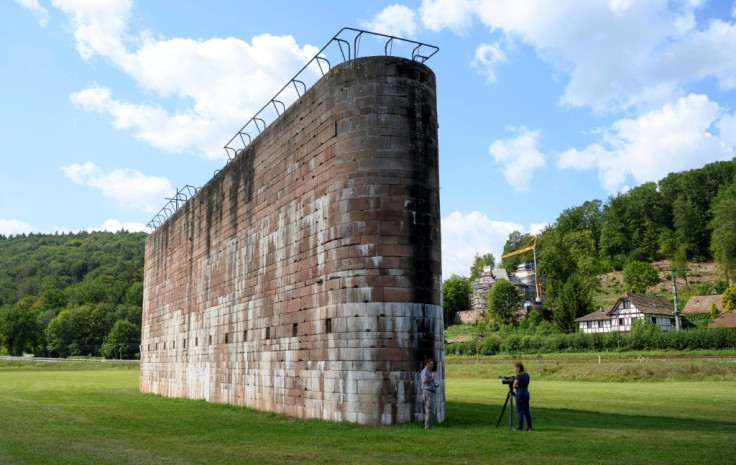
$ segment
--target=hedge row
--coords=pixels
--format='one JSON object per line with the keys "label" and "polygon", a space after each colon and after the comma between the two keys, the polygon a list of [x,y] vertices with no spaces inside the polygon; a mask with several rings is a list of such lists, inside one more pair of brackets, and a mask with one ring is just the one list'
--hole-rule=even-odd
{"label": "hedge row", "polygon": [[709,329],[699,328],[679,331],[656,331],[621,333],[602,333],[588,334],[582,333],[550,335],[546,336],[530,335],[525,336],[496,334],[486,337],[480,341],[470,341],[447,344],[445,350],[447,354],[468,355],[523,354],[570,352],[652,350],[736,349],[736,328],[719,328]]}

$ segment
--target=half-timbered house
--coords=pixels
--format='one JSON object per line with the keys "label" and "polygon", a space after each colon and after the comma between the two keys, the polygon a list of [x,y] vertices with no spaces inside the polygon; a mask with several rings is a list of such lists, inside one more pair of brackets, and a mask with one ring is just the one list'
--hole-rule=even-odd
{"label": "half-timbered house", "polygon": [[670,330],[675,328],[675,319],[673,305],[664,298],[656,296],[650,296],[628,293],[618,299],[616,303],[609,309],[600,309],[577,319],[579,330],[586,333],[626,332],[631,330],[633,324],[635,320],[645,319],[655,324],[663,330]]}

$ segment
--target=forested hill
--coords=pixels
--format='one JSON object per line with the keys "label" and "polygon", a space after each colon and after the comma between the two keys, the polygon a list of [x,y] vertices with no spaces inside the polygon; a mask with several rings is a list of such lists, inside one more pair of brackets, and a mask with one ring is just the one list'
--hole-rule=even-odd
{"label": "forested hill", "polygon": [[[0,235],[0,343],[10,354],[33,353],[40,355],[99,355],[104,352],[108,356],[132,356],[137,352],[140,334],[145,233],[82,232],[74,234],[33,234],[8,237]],[[110,344],[103,348],[106,337]]]}
{"label": "forested hill", "polygon": [[[547,304],[561,329],[572,331],[574,318],[592,310],[593,304],[591,297],[600,284],[599,276],[603,273],[622,269],[626,280],[628,266],[631,276],[645,274],[653,261],[668,260],[675,268],[686,269],[689,262],[714,261],[719,264],[725,280],[733,279],[736,268],[736,158],[730,161],[715,162],[697,169],[671,174],[657,182],[648,182],[605,200],[591,200],[565,210],[537,238],[536,252]],[[532,237],[514,231],[504,246],[504,254],[517,250],[530,244]],[[503,260],[503,266],[512,271],[521,261],[532,261],[531,251]],[[627,289],[642,293],[646,280],[638,290],[634,280]]]}

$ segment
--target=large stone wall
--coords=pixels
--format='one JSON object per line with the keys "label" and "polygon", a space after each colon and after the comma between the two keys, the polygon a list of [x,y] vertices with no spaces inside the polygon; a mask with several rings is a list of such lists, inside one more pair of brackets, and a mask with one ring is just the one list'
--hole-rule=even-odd
{"label": "large stone wall", "polygon": [[[373,57],[349,61],[331,70],[146,240],[140,390],[144,392],[233,404],[295,416],[374,425],[417,421],[423,418],[418,374],[427,356],[443,361],[443,316],[440,299],[441,261],[436,99],[434,74],[424,65],[396,57]],[[444,417],[444,391],[438,393],[437,411],[440,422]],[[438,364],[438,379],[444,379],[442,362]]]}

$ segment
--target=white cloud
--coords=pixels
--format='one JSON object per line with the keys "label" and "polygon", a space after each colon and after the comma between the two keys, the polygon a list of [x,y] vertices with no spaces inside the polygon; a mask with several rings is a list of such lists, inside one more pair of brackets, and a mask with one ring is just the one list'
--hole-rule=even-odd
{"label": "white cloud", "polygon": [[78,184],[96,188],[105,195],[114,199],[124,206],[149,212],[155,212],[165,204],[165,198],[174,194],[175,190],[169,180],[163,177],[147,176],[137,171],[125,169],[118,169],[105,173],[93,163],[88,162],[84,164],[74,164],[60,168],[66,177]]}
{"label": "white cloud", "polygon": [[476,254],[492,253],[499,264],[505,242],[513,231],[524,231],[524,227],[518,224],[491,220],[484,214],[476,211],[466,214],[455,211],[442,219],[442,247],[443,277],[447,278],[453,274],[464,276],[469,276],[469,270]]}
{"label": "white cloud", "polygon": [[127,23],[133,4],[132,0],[52,0],[53,6],[61,10],[69,17],[77,44],[77,49],[83,59],[89,59],[96,54],[111,58],[114,62],[125,57],[126,51],[122,41],[127,30]]}
{"label": "white cloud", "polygon": [[[53,0],[53,4],[69,17],[81,58],[88,59],[99,56],[109,59],[112,64],[134,80],[139,87],[147,92],[145,103],[131,103],[113,97],[113,90],[99,87],[91,87],[72,94],[70,99],[86,111],[97,111],[110,116],[116,129],[132,131],[137,137],[160,149],[176,152],[194,150],[211,158],[225,158],[225,153],[221,148],[239,128],[265,104],[310,59],[317,53],[318,48],[308,45],[300,47],[291,36],[273,36],[266,34],[254,37],[250,43],[236,38],[215,38],[204,40],[154,38],[149,32],[143,31],[134,36],[127,29],[133,1],[111,0],[91,2],[84,0]],[[168,108],[171,96],[179,100],[175,111]],[[282,98],[288,106],[295,98],[292,92]]]}
{"label": "white cloud", "polygon": [[501,46],[500,42],[495,42],[489,44],[485,43],[478,46],[475,52],[474,58],[471,63],[471,65],[485,75],[490,82],[494,82],[496,79],[495,67],[496,68],[498,64],[508,61],[506,55]]}
{"label": "white cloud", "polygon": [[529,234],[535,235],[539,234],[546,228],[550,225],[549,223],[545,222],[543,223],[532,223],[529,228]]}
{"label": "white cloud", "polygon": [[515,136],[509,139],[500,139],[493,142],[489,148],[489,152],[495,162],[502,166],[501,170],[507,182],[518,192],[528,191],[530,182],[535,170],[545,166],[545,157],[538,149],[540,130],[530,130],[525,127],[508,127],[507,130],[514,132]]}
{"label": "white cloud", "polygon": [[83,185],[87,179],[97,175],[100,171],[98,167],[92,162],[87,162],[83,164],[74,164],[67,166],[61,168],[66,177],[77,184]]}
{"label": "white cloud", "polygon": [[419,12],[423,26],[433,31],[439,31],[445,28],[448,28],[459,34],[465,33],[470,26],[477,7],[477,2],[473,0],[423,0]]}
{"label": "white cloud", "polygon": [[561,103],[576,106],[590,106],[598,110],[619,110],[633,107],[647,109],[658,106],[682,95],[683,84],[709,76],[715,76],[724,88],[736,87],[736,25],[715,19],[698,28],[694,12],[703,2],[645,2],[622,0],[563,0],[552,2],[537,0],[506,2],[495,0],[481,0],[477,9],[480,20],[493,31],[501,31],[509,41],[517,40],[530,45],[541,58],[549,63],[563,76],[568,78]]}
{"label": "white cloud", "polygon": [[88,229],[89,232],[96,231],[106,231],[115,233],[124,230],[130,232],[148,232],[149,228],[145,225],[141,223],[133,222],[121,222],[115,219],[107,219],[101,227],[93,228]]}
{"label": "white cloud", "polygon": [[[633,119],[627,118],[616,121],[611,127],[603,130],[599,141],[582,150],[570,149],[559,155],[558,166],[563,169],[585,169],[597,167],[602,186],[611,194],[623,189],[630,177],[638,184],[660,179],[670,173],[699,167],[706,163],[731,158],[734,154],[733,145],[733,115],[723,115],[717,103],[710,101],[707,96],[691,94],[678,100],[675,104],[664,106]],[[720,123],[721,137],[711,132],[711,127]]]}
{"label": "white cloud", "polygon": [[369,21],[360,23],[362,26],[371,31],[393,36],[405,38],[411,38],[415,37],[418,30],[418,25],[416,21],[416,13],[405,5],[398,4],[394,4],[385,8]]}
{"label": "white cloud", "polygon": [[44,27],[48,25],[49,17],[48,10],[39,4],[38,0],[15,0],[17,4],[31,11],[38,18],[40,26]]}
{"label": "white cloud", "polygon": [[720,137],[726,151],[736,151],[736,114],[732,115],[725,115],[718,121],[717,125]]}
{"label": "white cloud", "polygon": [[0,234],[7,236],[33,232],[34,228],[30,225],[17,219],[0,219]]}
{"label": "white cloud", "polygon": [[[180,152],[189,149],[194,149],[214,159],[220,158],[224,155],[220,148],[232,135],[234,125],[226,128],[190,109],[183,112],[170,113],[158,106],[126,103],[112,98],[110,89],[92,87],[71,95],[70,100],[81,108],[109,115],[112,119],[112,126],[120,130],[133,130],[136,138],[143,140],[153,146],[167,151]],[[213,147],[213,141],[220,141],[219,145]]]}

